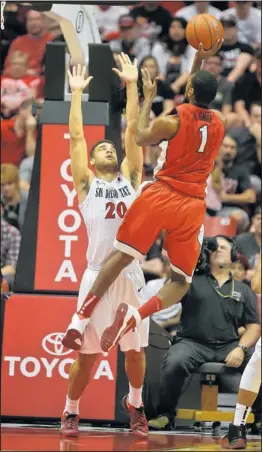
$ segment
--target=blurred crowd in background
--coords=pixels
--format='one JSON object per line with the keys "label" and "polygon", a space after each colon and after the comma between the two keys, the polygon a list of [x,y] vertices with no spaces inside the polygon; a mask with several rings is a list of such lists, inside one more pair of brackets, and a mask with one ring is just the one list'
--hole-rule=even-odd
{"label": "blurred crowd in background", "polygon": [[[221,111],[228,118],[228,128],[212,174],[208,180],[207,201],[207,216],[231,219],[234,226],[240,258],[232,268],[236,279],[243,280],[249,284],[260,255],[261,245],[261,79],[261,2],[242,1],[236,2],[143,2],[138,6],[93,6],[103,43],[109,43],[118,64],[117,55],[121,52],[127,53],[131,59],[136,57],[140,68],[147,68],[152,78],[159,77],[157,94],[153,102],[151,118],[163,115],[183,101],[185,85],[190,73],[195,51],[187,42],[185,35],[187,22],[198,13],[209,13],[221,19],[224,29],[224,44],[218,53],[206,60],[203,68],[216,76],[219,84],[218,93],[211,107]],[[50,40],[64,41],[59,26],[42,14],[15,3],[7,2],[4,12],[5,29],[1,33],[2,58],[1,63],[1,220],[2,235],[1,248],[3,286],[12,288],[31,178],[36,145],[38,114],[44,101],[45,73],[45,45]],[[148,283],[149,295],[169,278],[169,267],[166,258],[162,256],[162,236],[151,249],[142,265]],[[152,179],[160,148],[146,147],[144,151],[144,179]],[[139,93],[142,101],[142,83],[140,78],[138,85]],[[122,125],[123,136],[125,131],[125,110]]]}

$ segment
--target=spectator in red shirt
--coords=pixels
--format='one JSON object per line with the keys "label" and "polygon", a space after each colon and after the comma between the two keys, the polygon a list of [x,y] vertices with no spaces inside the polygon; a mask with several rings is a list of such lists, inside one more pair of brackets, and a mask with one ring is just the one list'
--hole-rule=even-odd
{"label": "spectator in red shirt", "polygon": [[24,157],[34,155],[36,143],[36,120],[32,114],[32,106],[26,101],[20,107],[18,115],[8,119],[2,119],[1,124],[1,163],[11,163],[18,166]]}
{"label": "spectator in red shirt", "polygon": [[9,71],[10,67],[11,57],[14,52],[18,50],[27,54],[28,58],[28,66],[27,75],[39,75],[41,72],[41,63],[45,51],[46,43],[53,39],[53,34],[45,31],[44,23],[42,14],[36,11],[30,10],[27,14],[26,22],[27,34],[16,38],[12,43],[9,49],[5,62],[5,69],[4,74],[9,76]]}
{"label": "spectator in red shirt", "polygon": [[3,75],[1,78],[1,112],[4,117],[8,116],[9,117],[14,115],[23,102],[32,98],[35,99],[43,97],[42,77],[39,76],[27,75],[28,62],[28,58],[27,54],[20,51],[14,51],[10,58],[9,75]]}

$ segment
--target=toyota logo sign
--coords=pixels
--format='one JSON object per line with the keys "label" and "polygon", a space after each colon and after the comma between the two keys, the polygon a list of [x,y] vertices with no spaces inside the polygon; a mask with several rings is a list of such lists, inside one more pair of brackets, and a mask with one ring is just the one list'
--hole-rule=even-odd
{"label": "toyota logo sign", "polygon": [[42,346],[45,351],[49,354],[57,356],[62,356],[70,354],[73,350],[68,350],[64,349],[64,348],[61,341],[64,336],[64,333],[51,333],[43,338],[42,342]]}

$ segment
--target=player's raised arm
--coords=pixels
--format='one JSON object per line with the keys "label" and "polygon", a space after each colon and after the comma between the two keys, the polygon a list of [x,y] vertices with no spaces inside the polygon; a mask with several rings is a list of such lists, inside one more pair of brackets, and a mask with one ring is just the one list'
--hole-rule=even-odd
{"label": "player's raised arm", "polygon": [[86,67],[79,65],[76,68],[74,65],[72,72],[68,71],[70,88],[72,92],[71,99],[71,106],[69,120],[70,146],[71,168],[74,186],[80,203],[84,200],[88,192],[90,184],[94,176],[92,172],[88,167],[88,156],[86,142],[84,136],[82,110],[81,101],[82,103],[82,93],[85,88],[91,82],[92,76],[85,79]]}
{"label": "player's raised arm", "polygon": [[157,92],[157,77],[152,83],[149,72],[145,69],[142,69],[143,90],[144,94],[144,100],[137,124],[136,131],[136,141],[138,145],[155,145],[164,140],[168,140],[175,136],[179,127],[179,118],[175,116],[166,116],[160,117],[153,121],[152,126],[149,125],[152,102]]}
{"label": "player's raised arm", "polygon": [[216,54],[220,49],[224,41],[223,39],[221,40],[217,40],[217,41],[213,47],[209,50],[204,50],[203,45],[202,43],[199,44],[199,48],[196,52],[195,56],[191,70],[190,76],[194,75],[193,74],[201,69],[203,60],[207,59]]}
{"label": "player's raised arm", "polygon": [[120,79],[126,83],[127,100],[126,109],[126,117],[127,125],[125,133],[125,150],[126,156],[123,161],[121,167],[121,171],[125,177],[129,179],[134,189],[137,190],[141,183],[143,164],[143,155],[142,148],[137,145],[135,135],[136,124],[138,120],[139,112],[139,102],[137,84],[138,77],[137,62],[136,58],[132,64],[128,55],[122,53],[119,57],[120,67],[121,65],[121,71],[114,68],[113,70],[120,78]]}

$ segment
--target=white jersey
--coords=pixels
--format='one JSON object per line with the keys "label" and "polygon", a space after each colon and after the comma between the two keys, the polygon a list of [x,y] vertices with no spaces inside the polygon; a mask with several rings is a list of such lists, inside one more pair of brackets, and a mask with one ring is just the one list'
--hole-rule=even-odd
{"label": "white jersey", "polygon": [[129,181],[120,174],[117,178],[111,182],[106,181],[95,177],[93,180],[86,198],[79,206],[81,212],[87,229],[88,239],[87,259],[89,268],[96,270],[100,269],[104,261],[111,253],[114,249],[113,243],[119,227],[126,212],[136,197],[136,193]]}

